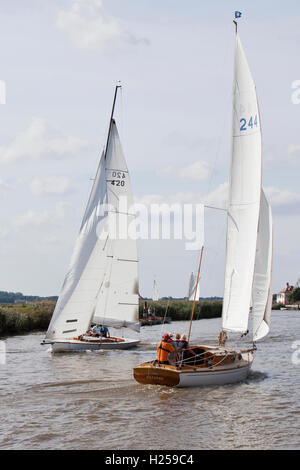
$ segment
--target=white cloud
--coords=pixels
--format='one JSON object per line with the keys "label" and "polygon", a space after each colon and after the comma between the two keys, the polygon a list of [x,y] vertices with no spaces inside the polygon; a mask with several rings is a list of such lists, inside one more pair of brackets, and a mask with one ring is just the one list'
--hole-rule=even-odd
{"label": "white cloud", "polygon": [[294,161],[298,159],[300,159],[300,145],[290,144],[288,147],[288,154],[289,160]]}
{"label": "white cloud", "polygon": [[64,220],[66,213],[66,208],[69,204],[63,202],[59,202],[51,212],[46,210],[39,212],[33,210],[29,210],[23,214],[15,217],[13,224],[16,229],[28,227],[38,227],[46,225],[50,226]]}
{"label": "white cloud", "polygon": [[0,146],[0,163],[8,163],[16,161],[23,158],[39,159],[49,154],[58,156],[60,157],[64,155],[74,155],[83,148],[86,147],[86,143],[80,139],[75,137],[68,137],[57,135],[53,135],[53,131],[47,126],[46,121],[40,118],[33,118],[25,131],[19,132],[9,144]]}
{"label": "white cloud", "polygon": [[206,162],[202,161],[198,161],[179,170],[179,176],[184,179],[199,180],[205,180],[209,178],[211,171],[209,166]]}
{"label": "white cloud", "polygon": [[98,50],[103,48],[108,44],[112,42],[116,43],[122,41],[133,44],[142,42],[147,43],[148,41],[144,39],[138,39],[126,30],[119,20],[113,18],[106,15],[103,10],[102,0],[74,0],[70,10],[60,10],[57,16],[56,23],[56,27],[61,31],[66,33],[75,46],[81,49],[94,50]]}
{"label": "white cloud", "polygon": [[176,176],[182,179],[190,180],[199,181],[207,180],[211,174],[211,169],[208,163],[204,161],[197,161],[187,166],[180,168],[169,166],[158,170],[158,174],[165,176]]}
{"label": "white cloud", "polygon": [[9,191],[13,189],[13,186],[12,186],[1,179],[0,180],[0,194],[7,193],[5,192]]}
{"label": "white cloud", "polygon": [[229,185],[228,182],[225,182],[220,185],[215,189],[206,195],[204,197],[205,204],[208,205],[214,206],[218,208],[226,208],[228,204],[229,189]]}
{"label": "white cloud", "polygon": [[34,178],[30,183],[29,188],[33,195],[39,196],[43,194],[50,194],[59,195],[64,194],[69,191],[71,186],[69,178],[62,176],[51,176],[47,177]]}
{"label": "white cloud", "polygon": [[270,201],[271,206],[277,207],[280,206],[286,206],[290,205],[299,204],[300,202],[300,193],[288,190],[281,190],[277,188],[273,187],[267,187],[266,186],[265,191]]}

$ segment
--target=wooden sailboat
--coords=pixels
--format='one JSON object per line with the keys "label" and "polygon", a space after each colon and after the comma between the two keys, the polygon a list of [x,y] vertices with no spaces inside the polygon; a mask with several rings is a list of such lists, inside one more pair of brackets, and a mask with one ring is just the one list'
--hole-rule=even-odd
{"label": "wooden sailboat", "polygon": [[[252,365],[256,342],[268,334],[272,301],[271,279],[272,267],[272,217],[270,208],[261,185],[262,168],[261,131],[259,112],[255,86],[237,30],[236,22],[233,109],[233,124],[229,203],[227,214],[227,240],[225,282],[222,317],[222,330],[219,336],[219,343],[215,346],[200,345],[192,346],[182,354],[177,354],[177,360],[172,364],[162,364],[157,361],[148,362],[134,368],[134,379],[142,384],[155,384],[182,387],[233,383],[245,380]],[[245,350],[236,350],[228,347],[225,343],[227,333],[244,334],[248,331],[248,325],[250,306],[253,326],[253,347]],[[200,268],[203,252],[202,248],[196,285],[198,285]],[[195,306],[196,292],[195,288],[192,318]],[[191,320],[188,340],[191,332],[192,320]]]}
{"label": "wooden sailboat", "polygon": [[[112,236],[108,227],[111,214],[116,217],[120,225],[124,223],[126,228],[135,224],[135,215],[129,212],[133,202],[129,175],[114,117],[114,110],[119,86],[116,86],[106,147],[102,155],[74,249],[70,265],[43,344],[51,344],[53,352],[104,349],[127,349],[137,345],[139,340],[113,337],[92,336],[89,331],[92,324],[100,324],[107,327],[122,328],[127,327],[139,332],[140,326],[138,316],[138,266],[137,245],[135,237],[124,237]],[[121,198],[126,199],[127,211],[120,207]]]}

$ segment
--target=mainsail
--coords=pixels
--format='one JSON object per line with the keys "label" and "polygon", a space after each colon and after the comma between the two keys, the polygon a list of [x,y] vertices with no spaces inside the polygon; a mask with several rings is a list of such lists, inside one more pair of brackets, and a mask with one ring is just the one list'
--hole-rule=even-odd
{"label": "mainsail", "polygon": [[261,189],[261,133],[259,112],[255,86],[239,37],[236,34],[233,100],[233,126],[232,149],[229,201],[227,224],[227,237],[225,285],[222,316],[223,320],[223,330],[234,332],[245,332],[248,327],[249,310],[251,299],[256,251]]}
{"label": "mainsail", "polygon": [[133,200],[129,176],[116,125],[113,120],[108,147],[106,163],[107,200],[111,221],[110,230],[118,232],[109,236],[106,251],[107,266],[104,277],[100,286],[93,318],[95,322],[117,327],[128,327],[139,332],[138,309],[139,305],[138,286],[138,262],[137,245],[135,233],[135,215],[133,211]]}
{"label": "mainsail", "polygon": [[[121,215],[119,209],[121,196],[124,196],[123,205],[132,210],[132,197],[128,171],[125,161],[115,121],[111,118],[110,128],[106,152],[102,154],[96,176],[74,249],[69,269],[65,278],[59,298],[46,335],[46,339],[69,339],[86,332],[92,321],[98,321],[109,326],[127,326],[135,330],[139,331],[138,312],[138,269],[137,246],[135,236],[135,215],[128,213],[127,208]],[[111,233],[109,221],[112,211],[117,219],[117,233]],[[127,228],[130,224],[131,238],[128,237],[128,231],[124,234],[124,222]]]}
{"label": "mainsail", "polygon": [[272,262],[273,240],[272,217],[271,208],[262,189],[261,196],[261,201],[259,222],[256,257],[253,282],[252,301],[253,333],[253,340],[256,341],[262,338],[268,334],[271,314],[272,302]]}
{"label": "mainsail", "polygon": [[[196,283],[197,279],[195,277],[193,273],[191,273],[189,284],[188,297],[190,302],[194,300]],[[200,286],[198,281],[195,300],[198,301],[200,297]]]}
{"label": "mainsail", "polygon": [[156,280],[154,280],[153,287],[153,301],[158,301],[159,299],[158,286]]}

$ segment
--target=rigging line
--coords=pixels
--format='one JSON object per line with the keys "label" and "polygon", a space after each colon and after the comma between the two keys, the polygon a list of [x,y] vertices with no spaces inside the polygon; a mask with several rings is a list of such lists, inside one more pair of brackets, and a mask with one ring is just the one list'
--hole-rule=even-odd
{"label": "rigging line", "polygon": [[162,336],[162,333],[165,322],[166,316],[168,309],[170,300],[168,299],[167,305],[163,321],[161,329],[160,336]]}
{"label": "rigging line", "polygon": [[192,311],[190,323],[189,328],[188,338],[187,340],[189,344],[192,324],[194,314],[196,299],[196,293],[199,280],[200,272],[202,261],[203,256],[204,246],[202,246],[201,251],[199,264],[197,276],[197,281],[196,281],[194,297]]}

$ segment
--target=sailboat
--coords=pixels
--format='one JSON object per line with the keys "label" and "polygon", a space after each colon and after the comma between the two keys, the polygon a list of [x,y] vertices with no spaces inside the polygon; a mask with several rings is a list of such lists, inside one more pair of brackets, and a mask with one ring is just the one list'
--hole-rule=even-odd
{"label": "sailboat", "polygon": [[[119,236],[109,227],[113,216],[118,223],[118,228],[131,226],[131,231],[135,231],[135,214],[130,212],[133,202],[129,175],[114,117],[114,113],[119,84],[115,91],[106,146],[102,154],[76,242],[70,264],[45,338],[42,344],[51,344],[53,352],[111,349],[126,349],[136,346],[139,340],[121,337],[106,337],[92,334],[91,328],[93,324],[105,327],[126,328],[126,327],[138,332],[140,327],[138,315],[139,300],[138,295],[138,258],[136,236]],[[128,209],[124,209],[124,200]]]}
{"label": "sailboat", "polygon": [[193,301],[194,299],[194,295],[196,289],[196,301],[199,301],[200,295],[200,283],[198,282],[197,286],[196,283],[196,279],[193,272],[192,272],[190,277],[188,293],[188,297],[189,301]]}
{"label": "sailboat", "polygon": [[[272,303],[272,260],[273,242],[271,209],[262,187],[262,151],[260,118],[255,86],[245,54],[237,30],[237,24],[235,20],[235,58],[234,73],[232,147],[228,208],[227,213],[227,238],[225,280],[222,317],[222,329],[219,335],[219,341],[215,346],[201,345],[192,345],[182,353],[178,354],[175,363],[163,364],[156,360],[142,364],[134,368],[134,379],[141,384],[154,384],[181,387],[211,385],[220,385],[242,381],[247,378],[253,361],[256,348],[255,342],[268,335]],[[243,335],[248,334],[248,325],[250,313],[252,317],[253,347],[237,350],[226,346],[227,333]],[[196,294],[195,290],[188,340],[190,337]],[[202,247],[197,279],[198,284],[203,251]]]}
{"label": "sailboat", "polygon": [[158,286],[156,280],[154,280],[153,287],[153,301],[158,301],[159,299]]}

